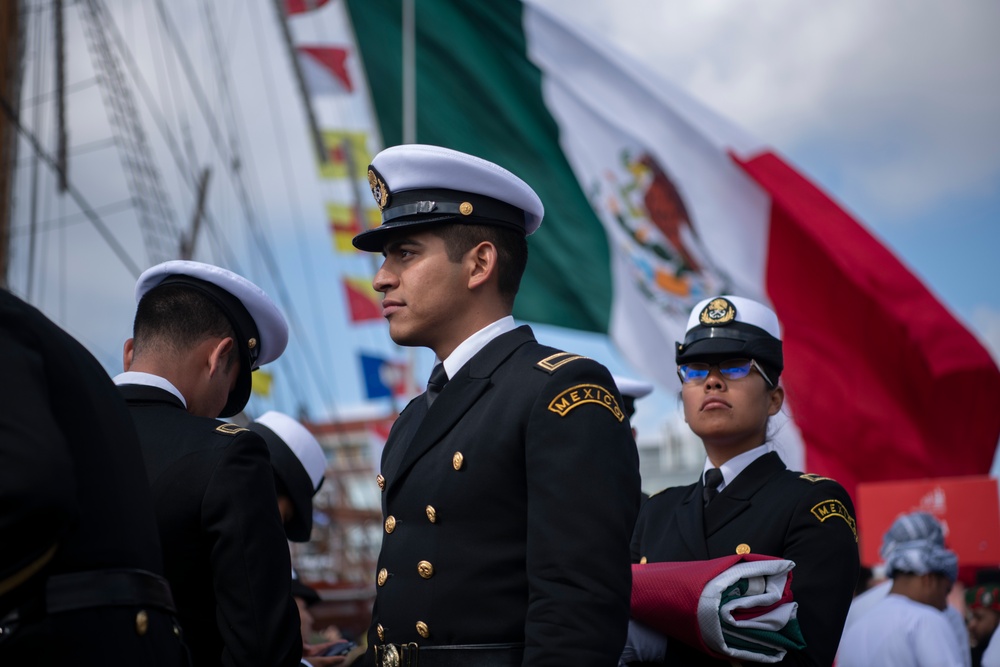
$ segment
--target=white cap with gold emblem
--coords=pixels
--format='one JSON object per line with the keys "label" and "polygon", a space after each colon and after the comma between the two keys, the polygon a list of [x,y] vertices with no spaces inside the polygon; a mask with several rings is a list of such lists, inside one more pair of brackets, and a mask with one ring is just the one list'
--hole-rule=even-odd
{"label": "white cap with gold emblem", "polygon": [[448,223],[466,223],[502,226],[530,235],[540,226],[544,211],[541,200],[527,183],[499,165],[469,154],[438,146],[418,144],[408,144],[388,148],[377,154],[369,167],[368,178],[373,196],[381,212],[382,224],[377,228],[363,232],[353,238],[353,245],[364,251],[381,252],[388,232],[409,226]]}
{"label": "white cap with gold emblem", "polygon": [[781,334],[777,315],[768,307],[749,298],[730,295],[723,295],[705,299],[695,305],[690,314],[683,343],[677,343],[675,358],[678,364],[695,361],[723,361],[728,358],[743,357],[756,360],[774,373],[767,376],[776,378],[783,369]]}

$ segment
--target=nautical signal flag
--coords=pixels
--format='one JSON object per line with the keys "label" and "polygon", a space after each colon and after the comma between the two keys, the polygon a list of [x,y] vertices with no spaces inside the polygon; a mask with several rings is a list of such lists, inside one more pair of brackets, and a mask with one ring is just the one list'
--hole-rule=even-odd
{"label": "nautical signal flag", "polygon": [[285,0],[285,9],[288,16],[304,13],[321,7],[327,4],[331,0]]}
{"label": "nautical signal flag", "polygon": [[365,278],[348,277],[343,277],[343,287],[350,314],[351,322],[358,322],[382,319],[381,297],[373,288],[370,280]]}
{"label": "nautical signal flag", "polygon": [[299,45],[296,49],[298,58],[310,95],[327,95],[353,92],[353,87],[346,63],[349,54],[346,48],[333,46]]}
{"label": "nautical signal flag", "polygon": [[331,180],[348,178],[363,179],[367,178],[367,170],[371,160],[371,154],[367,147],[368,133],[359,131],[325,130],[321,132],[328,160],[318,168],[321,179]]}
{"label": "nautical signal flag", "polygon": [[251,374],[251,379],[252,383],[251,390],[253,394],[263,397],[270,397],[273,380],[273,375],[269,372],[258,369]]}
{"label": "nautical signal flag", "polygon": [[[789,467],[835,478],[852,493],[859,482],[987,474],[1000,437],[1000,372],[986,349],[911,272],[860,223],[776,152],[613,47],[600,34],[586,33],[534,0],[486,3],[476,0],[423,3],[415,21],[416,135],[420,141],[470,153],[508,168],[536,189],[546,208],[545,223],[530,239],[531,253],[513,313],[520,320],[606,333],[635,368],[643,368],[667,390],[679,387],[669,349],[683,336],[689,311],[700,299],[721,293],[749,297],[771,305],[780,319],[784,344],[786,404],[774,421],[774,443]],[[346,0],[385,146],[403,143],[401,39],[397,0]]]}
{"label": "nautical signal flag", "polygon": [[361,213],[364,217],[363,223],[358,217],[358,207],[338,203],[328,202],[326,205],[327,213],[333,238],[334,248],[337,252],[351,254],[359,252],[352,244],[352,238],[366,229],[377,227],[380,223],[380,215],[378,209],[363,207]]}
{"label": "nautical signal flag", "polygon": [[398,396],[405,392],[407,365],[403,362],[395,361],[379,356],[363,352],[359,354],[367,397],[371,399]]}

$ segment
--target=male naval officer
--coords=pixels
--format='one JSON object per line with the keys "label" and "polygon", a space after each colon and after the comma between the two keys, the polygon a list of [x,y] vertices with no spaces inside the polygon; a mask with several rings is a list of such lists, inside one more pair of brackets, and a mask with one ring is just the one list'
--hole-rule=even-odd
{"label": "male naval officer", "polygon": [[280,516],[267,446],[257,433],[216,419],[240,413],[250,396],[252,370],[277,358],[286,347],[288,332],[284,317],[259,286],[227,270],[198,262],[174,260],[150,268],[141,275],[134,291],[138,303],[133,336],[124,345],[124,373],[114,379],[129,406],[138,432],[149,478],[164,555],[166,577],[172,587],[181,623],[195,665],[259,666],[298,665],[302,647],[297,609],[290,593],[290,556]]}
{"label": "male naval officer", "polygon": [[409,145],[387,148],[373,159],[368,179],[382,216],[382,226],[355,236],[354,246],[386,257],[374,279],[392,339],[400,345],[429,347],[439,359],[425,393],[412,400],[396,421],[385,446],[379,475],[385,530],[376,576],[377,592],[369,641],[377,665],[602,666],[615,664],[626,636],[631,584],[629,540],[640,501],[638,458],[619,393],[607,369],[593,360],[538,344],[528,326],[516,327],[511,312],[527,258],[526,236],[539,228],[544,208],[528,184],[503,168],[476,157],[436,146]]}

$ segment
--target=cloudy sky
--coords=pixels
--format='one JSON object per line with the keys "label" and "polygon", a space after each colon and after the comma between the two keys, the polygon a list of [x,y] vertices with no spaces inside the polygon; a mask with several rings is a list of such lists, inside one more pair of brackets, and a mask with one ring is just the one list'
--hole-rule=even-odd
{"label": "cloudy sky", "polygon": [[[794,0],[536,0],[540,4],[610,41],[777,150],[855,214],[1000,356],[1000,266],[994,256],[1000,240],[1000,44],[991,33],[1000,23],[1000,4],[992,0],[897,0],[806,3]],[[243,184],[215,168],[210,188],[212,220],[202,239],[201,260],[220,261],[231,254],[254,257],[238,267],[274,293],[288,293],[296,304],[292,317],[315,333],[307,345],[296,346],[299,390],[342,405],[360,402],[356,365],[335,362],[338,340],[351,350],[364,343],[377,352],[393,352],[382,322],[346,330],[336,322],[343,310],[325,227],[313,163],[298,158],[309,153],[285,57],[277,47],[272,0],[221,0],[209,4],[188,0],[167,3],[169,21],[154,9],[158,3],[106,0],[139,67],[146,72],[149,91],[134,93],[146,117],[147,142],[161,159],[162,181],[183,221],[193,209],[193,174],[213,161],[243,164]],[[89,345],[112,372],[120,365],[119,349],[131,325],[133,275],[67,198],[32,198],[27,176],[34,167],[21,149],[12,284]],[[70,175],[119,238],[132,247],[143,246],[137,230],[115,206],[128,196],[118,159],[108,146],[109,125],[78,19],[70,24],[71,144],[75,147]],[[198,32],[207,11],[213,11],[219,47],[231,69],[234,111],[206,123],[196,92],[183,93],[184,64],[161,55],[172,50],[169,37],[145,38],[144,30],[176,34],[202,71],[201,95],[221,109],[227,97],[211,73],[216,67],[208,37]],[[43,8],[34,14],[44,18],[29,33],[24,120],[42,137],[52,137],[52,110],[43,92],[51,89],[50,45]],[[618,373],[636,375],[601,338],[545,329],[545,339],[603,359]],[[244,221],[249,206],[275,256],[293,258],[294,268],[277,284]],[[651,432],[674,400],[660,392],[640,407],[641,431]],[[176,143],[170,150],[159,122],[143,105],[146,95],[158,98]],[[31,201],[44,232],[37,235],[33,266],[28,254]],[[338,369],[320,380],[308,366]],[[294,405],[258,405],[293,411]]]}

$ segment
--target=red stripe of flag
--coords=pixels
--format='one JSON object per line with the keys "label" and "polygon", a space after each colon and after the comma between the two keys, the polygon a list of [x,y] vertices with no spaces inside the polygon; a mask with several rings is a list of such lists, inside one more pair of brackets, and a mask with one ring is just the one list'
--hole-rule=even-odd
{"label": "red stripe of flag", "polygon": [[369,281],[363,279],[344,277],[343,282],[343,287],[349,310],[351,321],[358,322],[378,319],[382,319],[382,312],[380,295],[373,290]]}
{"label": "red stripe of flag", "polygon": [[835,478],[853,494],[857,482],[983,474],[989,471],[1000,434],[1000,371],[986,350],[900,261],[849,214],[779,157],[768,152],[743,161],[733,158],[772,198],[767,269],[767,292],[782,323],[786,372],[783,376],[794,418],[806,444],[806,468]]}

